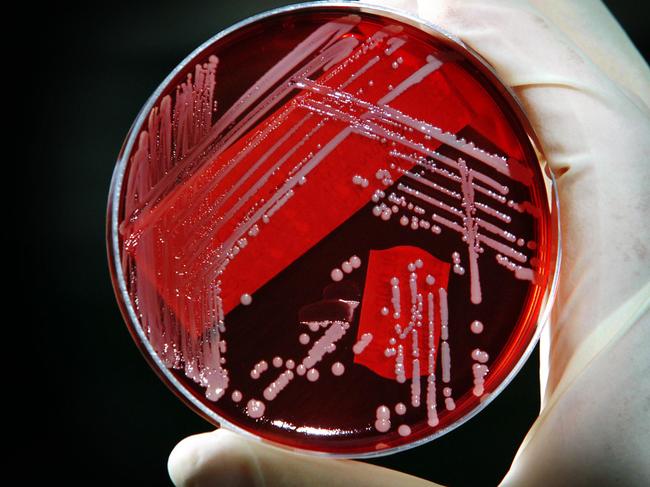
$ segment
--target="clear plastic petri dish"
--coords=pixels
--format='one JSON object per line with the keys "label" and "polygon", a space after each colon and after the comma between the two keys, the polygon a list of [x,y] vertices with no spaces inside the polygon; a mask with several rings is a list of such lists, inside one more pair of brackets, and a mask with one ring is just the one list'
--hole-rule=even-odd
{"label": "clear plastic petri dish", "polygon": [[110,266],[117,299],[134,340],[162,380],[193,409],[213,423],[291,450],[345,457],[369,457],[398,451],[433,439],[457,427],[485,407],[513,378],[535,345],[555,292],[560,252],[556,187],[529,123],[513,94],[499,81],[492,68],[459,40],[422,20],[397,11],[356,3],[319,2],[290,6],[252,17],[213,37],[188,56],[153,93],[134,122],[117,161],[109,197],[107,234]]}

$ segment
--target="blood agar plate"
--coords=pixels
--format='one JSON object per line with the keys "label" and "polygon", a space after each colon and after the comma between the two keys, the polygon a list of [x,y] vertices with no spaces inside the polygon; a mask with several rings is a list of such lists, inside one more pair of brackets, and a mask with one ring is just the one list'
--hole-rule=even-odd
{"label": "blood agar plate", "polygon": [[520,107],[488,65],[458,40],[417,19],[392,11],[355,3],[326,3],[296,5],[257,16],[211,38],[176,68],[149,99],[129,132],[114,173],[108,211],[108,242],[112,275],[118,300],[133,337],[160,377],[195,410],[212,422],[292,450],[349,457],[377,456],[422,443],[451,430],[479,411],[511,380],[534,346],[554,292],[559,256],[558,216],[554,182]]}

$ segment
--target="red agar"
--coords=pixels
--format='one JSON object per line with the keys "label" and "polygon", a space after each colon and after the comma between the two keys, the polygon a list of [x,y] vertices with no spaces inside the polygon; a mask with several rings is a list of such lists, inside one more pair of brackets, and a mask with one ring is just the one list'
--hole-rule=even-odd
{"label": "red agar", "polygon": [[136,340],[159,361],[160,372],[204,415],[290,448],[354,456],[386,451],[430,437],[474,412],[520,363],[535,336],[539,316],[550,289],[557,261],[556,222],[546,176],[516,103],[485,66],[455,42],[438,33],[371,8],[309,7],[263,17],[211,42],[170,79],[139,125],[135,125],[113,187],[114,282]]}

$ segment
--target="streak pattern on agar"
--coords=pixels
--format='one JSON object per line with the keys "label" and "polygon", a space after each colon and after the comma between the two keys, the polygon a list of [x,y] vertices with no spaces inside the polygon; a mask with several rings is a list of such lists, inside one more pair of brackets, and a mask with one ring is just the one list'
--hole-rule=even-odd
{"label": "streak pattern on agar", "polygon": [[[195,384],[196,392],[223,410],[230,421],[327,437],[355,431],[374,446],[421,436],[452,422],[455,411],[492,389],[487,363],[499,355],[474,347],[471,357],[455,350],[460,336],[488,341],[493,324],[478,322],[454,328],[457,302],[479,307],[495,299],[494,282],[483,271],[485,264],[509,272],[510,279],[531,287],[542,280],[532,260],[540,254],[529,227],[540,225],[542,214],[529,195],[535,174],[521,150],[496,145],[469,123],[417,108],[414,101],[435,89],[449,89],[450,79],[461,74],[452,57],[441,45],[427,46],[400,22],[372,23],[357,15],[340,15],[323,22],[298,39],[229,106],[219,109],[219,78],[230,76],[217,50],[156,104],[140,133],[125,181],[121,227],[122,267],[146,337],[164,365]],[[321,293],[294,305],[294,318],[281,333],[291,334],[290,346],[256,339],[254,327],[246,340],[230,325],[250,310],[262,337],[273,337],[263,322],[275,312],[266,294],[287,269],[329,238],[353,216],[365,214],[410,243],[346,248],[347,255],[323,256],[324,273],[304,276],[319,283]],[[295,394],[321,395],[325,405],[336,399],[324,393],[370,373],[375,384],[391,384],[391,397],[381,398],[365,412],[352,414],[362,425],[324,426],[310,416],[279,417],[278,411],[300,406]],[[458,98],[455,107],[468,112],[461,89],[440,96]],[[389,405],[395,402],[401,424],[391,424]],[[240,366],[242,345],[257,343]],[[440,252],[414,242],[440,242]],[[352,147],[363,155],[355,166]],[[277,311],[288,315],[283,302]],[[320,187],[331,193],[318,197]],[[232,402],[222,399],[228,389]]]}

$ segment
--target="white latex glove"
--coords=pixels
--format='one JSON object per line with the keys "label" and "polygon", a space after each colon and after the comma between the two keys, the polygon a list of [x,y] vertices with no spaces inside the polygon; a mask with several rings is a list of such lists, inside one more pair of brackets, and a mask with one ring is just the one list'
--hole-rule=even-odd
{"label": "white latex glove", "polygon": [[[559,292],[552,317],[541,339],[542,410],[524,441],[503,483],[507,485],[650,485],[650,224],[650,95],[650,70],[606,8],[597,1],[497,0],[469,1],[435,0],[384,0],[381,4],[404,9],[446,29],[480,53],[518,95],[557,177],[562,214],[563,258]],[[169,472],[176,485],[206,486],[211,485],[414,486],[434,485],[423,480],[364,463],[299,456],[241,438],[224,430],[184,439],[169,456]]]}

